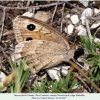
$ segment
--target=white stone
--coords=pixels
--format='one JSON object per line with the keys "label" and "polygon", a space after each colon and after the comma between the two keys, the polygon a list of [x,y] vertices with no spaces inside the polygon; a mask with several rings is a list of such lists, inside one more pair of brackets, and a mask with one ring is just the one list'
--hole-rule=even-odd
{"label": "white stone", "polygon": [[68,72],[68,70],[62,70],[61,72],[63,76],[67,76]]}
{"label": "white stone", "polygon": [[47,70],[47,72],[51,79],[59,81],[59,79],[60,73],[56,70],[51,69]]}
{"label": "white stone", "polygon": [[72,34],[73,33],[74,25],[70,24],[69,26],[68,24],[67,31],[68,34]]}
{"label": "white stone", "polygon": [[80,20],[81,19],[83,25],[85,25],[85,22],[86,16],[92,16],[93,14],[93,10],[91,8],[87,8],[82,12],[81,16]]}
{"label": "white stone", "polygon": [[32,17],[33,15],[33,13],[27,12],[25,12],[22,16]]}
{"label": "white stone", "polygon": [[92,28],[97,28],[100,24],[100,22],[96,22],[98,23],[94,23],[91,27]]}
{"label": "white stone", "polygon": [[[3,84],[5,77],[6,79],[6,75],[2,72],[0,70],[0,87],[3,87]],[[7,87],[6,87],[1,91],[6,91],[7,89]]]}
{"label": "white stone", "polygon": [[84,93],[89,93],[85,88],[83,92]]}
{"label": "white stone", "polygon": [[55,70],[60,71],[61,67],[62,66],[58,66],[51,69]]}
{"label": "white stone", "polygon": [[80,18],[82,22],[82,25],[85,25],[85,21],[86,17],[84,16],[83,16]]}
{"label": "white stone", "polygon": [[77,31],[79,31],[85,27],[82,25],[80,25],[76,27]]}
{"label": "white stone", "polygon": [[86,8],[88,6],[89,0],[79,0],[80,4],[81,2]]}
{"label": "white stone", "polygon": [[63,76],[67,76],[68,72],[68,69],[71,67],[69,66],[62,66],[61,70],[62,68],[61,72]]}
{"label": "white stone", "polygon": [[94,41],[96,43],[100,43],[100,39],[99,38],[95,38]]}
{"label": "white stone", "polygon": [[79,23],[79,20],[78,15],[72,15],[71,18],[72,23],[75,24]]}
{"label": "white stone", "polygon": [[69,66],[62,66],[61,67],[63,70],[67,70],[71,67]]}
{"label": "white stone", "polygon": [[84,68],[86,71],[90,69],[89,68],[90,65],[84,62]]}
{"label": "white stone", "polygon": [[70,18],[70,14],[68,14],[67,13],[66,18]]}
{"label": "white stone", "polygon": [[84,28],[82,29],[78,32],[79,37],[80,36],[86,36],[87,34],[86,29]]}
{"label": "white stone", "polygon": [[99,9],[95,8],[94,9],[94,14],[97,15],[100,11]]}
{"label": "white stone", "polygon": [[79,85],[76,83],[73,87],[72,89],[76,89],[79,88]]}
{"label": "white stone", "polygon": [[81,17],[84,16],[92,16],[93,14],[93,10],[91,8],[87,8],[82,12]]}
{"label": "white stone", "polygon": [[37,11],[37,12],[34,16],[34,18],[42,21],[47,23],[51,17],[51,13],[49,12],[41,11]]}

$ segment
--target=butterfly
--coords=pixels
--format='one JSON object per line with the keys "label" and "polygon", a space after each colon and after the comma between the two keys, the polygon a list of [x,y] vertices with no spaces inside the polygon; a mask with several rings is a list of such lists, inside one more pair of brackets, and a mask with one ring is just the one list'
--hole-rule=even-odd
{"label": "butterfly", "polygon": [[[32,66],[32,70],[31,70],[34,74],[39,72],[42,69],[49,68],[54,66],[60,63],[66,59],[67,55],[66,57],[68,50],[69,52],[70,47],[67,41],[60,32],[59,32],[55,29],[49,25],[41,21],[37,20],[33,18],[23,16],[19,16],[15,18],[13,22],[13,27],[16,40],[18,43],[15,48],[15,50],[14,54],[17,61],[20,61],[20,59],[25,58],[27,58],[28,59],[27,64],[25,69],[30,68],[28,67]],[[33,63],[33,67],[32,65]]]}
{"label": "butterfly", "polygon": [[[54,66],[64,61],[70,63],[75,68],[87,79],[89,83],[91,83],[94,88],[99,92],[100,92],[100,90],[95,84],[95,83],[90,80],[86,74],[82,71],[80,67],[76,65],[73,61],[70,60],[71,56],[69,56],[70,47],[66,39],[56,30],[47,24],[46,24],[43,22],[27,17],[21,16],[17,16],[19,17],[16,17],[13,23],[14,28],[14,32],[16,40],[18,43],[15,47],[14,55],[13,54],[12,59],[13,60],[14,56],[17,61],[18,62],[23,58],[28,58],[28,60],[25,69],[28,69],[31,65],[32,67],[31,71],[34,74],[38,73],[41,69],[49,68]],[[15,73],[14,70],[13,73]],[[7,83],[7,80],[6,81]]]}

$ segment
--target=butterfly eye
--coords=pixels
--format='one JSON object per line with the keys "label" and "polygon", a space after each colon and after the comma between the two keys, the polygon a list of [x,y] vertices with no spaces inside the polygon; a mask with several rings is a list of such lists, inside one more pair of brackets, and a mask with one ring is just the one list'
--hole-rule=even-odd
{"label": "butterfly eye", "polygon": [[33,24],[29,24],[28,26],[27,24],[27,29],[31,31],[33,31],[34,30],[36,26]]}

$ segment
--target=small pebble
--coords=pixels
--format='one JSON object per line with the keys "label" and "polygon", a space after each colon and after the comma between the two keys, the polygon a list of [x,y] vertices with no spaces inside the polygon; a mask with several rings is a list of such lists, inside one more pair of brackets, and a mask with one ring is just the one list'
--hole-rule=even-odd
{"label": "small pebble", "polygon": [[86,17],[84,16],[83,16],[80,18],[82,22],[82,25],[85,25],[85,21]]}
{"label": "small pebble", "polygon": [[84,16],[92,16],[93,14],[93,10],[91,8],[87,8],[82,12],[81,17]]}
{"label": "small pebble", "polygon": [[49,12],[41,11],[37,11],[37,12],[34,16],[34,18],[42,21],[48,23],[48,21],[49,21],[51,17],[51,13]]}
{"label": "small pebble", "polygon": [[99,38],[95,38],[94,41],[96,43],[100,43],[100,39]]}
{"label": "small pebble", "polygon": [[92,16],[93,14],[93,10],[91,8],[87,8],[82,12],[81,16],[80,20],[81,19],[83,25],[85,25],[85,22],[86,16]]}
{"label": "small pebble", "polygon": [[79,31],[85,27],[82,25],[80,25],[76,27],[77,31]]}
{"label": "small pebble", "polygon": [[82,29],[78,32],[79,37],[80,36],[86,36],[87,34],[86,29],[84,28]]}
{"label": "small pebble", "polygon": [[56,80],[59,81],[59,79],[58,74],[60,77],[60,73],[56,70],[51,69],[47,70],[47,72],[48,74],[52,80]]}
{"label": "small pebble", "polygon": [[79,20],[78,15],[72,15],[71,18],[72,23],[75,24],[79,23]]}
{"label": "small pebble", "polygon": [[79,85],[76,83],[73,87],[72,89],[76,89],[79,88]]}
{"label": "small pebble", "polygon": [[96,27],[100,26],[100,21],[94,23],[93,24],[91,27],[92,28],[98,28]]}
{"label": "small pebble", "polygon": [[80,4],[81,2],[86,8],[88,6],[89,0],[79,0]]}
{"label": "small pebble", "polygon": [[94,9],[94,14],[97,15],[100,11],[99,9],[95,8]]}
{"label": "small pebble", "polygon": [[83,92],[84,93],[89,93],[85,88]]}
{"label": "small pebble", "polygon": [[74,27],[71,23],[70,25],[68,25],[67,29],[67,33],[70,34],[74,33],[73,32]]}
{"label": "small pebble", "polygon": [[22,16],[32,17],[33,15],[33,13],[27,12],[25,12]]}
{"label": "small pebble", "polygon": [[63,76],[67,76],[68,72],[68,70],[62,70],[61,72]]}
{"label": "small pebble", "polygon": [[67,76],[68,72],[68,69],[71,67],[69,66],[62,66],[62,68],[61,72],[63,76]]}
{"label": "small pebble", "polygon": [[68,14],[67,13],[66,18],[70,18],[70,14]]}

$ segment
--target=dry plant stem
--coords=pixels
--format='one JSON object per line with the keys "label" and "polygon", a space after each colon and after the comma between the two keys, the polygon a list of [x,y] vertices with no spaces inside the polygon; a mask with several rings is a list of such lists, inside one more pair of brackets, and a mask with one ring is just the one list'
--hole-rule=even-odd
{"label": "dry plant stem", "polygon": [[[0,5],[1,8],[5,8],[6,7],[8,9],[24,9],[22,10],[27,9],[29,9],[31,7],[38,8],[42,8],[47,7],[54,6],[58,3],[50,3],[52,4],[40,5],[36,6],[24,7],[19,8],[21,7],[8,7]],[[64,2],[59,2],[58,5],[62,4]],[[66,2],[67,2],[67,1],[66,0]]]}
{"label": "dry plant stem", "polygon": [[85,18],[96,21],[99,20],[100,20],[100,17],[93,17],[89,16],[88,18],[88,16]]}
{"label": "dry plant stem", "polygon": [[84,67],[85,66],[83,66],[77,62],[75,63],[78,65],[83,69],[86,70]]}
{"label": "dry plant stem", "polygon": [[27,7],[29,7],[30,3],[30,0],[28,0],[26,6]]}
{"label": "dry plant stem", "polygon": [[76,8],[81,11],[85,10],[84,9],[84,8],[74,5],[68,2],[65,3],[70,6],[72,8]]}
{"label": "dry plant stem", "polygon": [[62,33],[63,21],[64,13],[65,3],[63,3],[62,12],[61,24],[61,27],[60,32]]}
{"label": "dry plant stem", "polygon": [[51,21],[51,26],[56,12],[58,6],[59,0],[58,0],[53,13]]}
{"label": "dry plant stem", "polygon": [[77,77],[77,79],[81,81],[84,85],[84,88],[88,89],[89,91],[90,89],[84,81],[83,79],[82,81],[82,79],[77,72],[76,74],[75,72],[75,77]]}
{"label": "dry plant stem", "polygon": [[5,15],[5,12],[6,8],[7,7],[3,8],[3,12],[2,21],[2,26],[0,36],[0,42],[1,40],[4,28]]}
{"label": "dry plant stem", "polygon": [[82,79],[77,72],[76,74],[75,72],[75,77],[77,77],[77,79],[81,81],[86,87],[87,85]]}
{"label": "dry plant stem", "polygon": [[35,11],[37,9],[33,8],[32,13],[33,13],[32,17],[34,17]]}
{"label": "dry plant stem", "polygon": [[0,48],[2,51],[4,56],[7,60],[11,60],[10,59],[7,55],[3,49],[3,47],[1,45]]}
{"label": "dry plant stem", "polygon": [[14,32],[13,30],[9,31],[8,31],[4,33],[3,32],[3,36],[11,35],[15,33]]}
{"label": "dry plant stem", "polygon": [[5,73],[6,68],[0,64],[0,70],[3,70]]}
{"label": "dry plant stem", "polygon": [[89,26],[87,18],[85,21],[86,23],[87,33],[88,31],[88,36],[90,40],[91,44],[92,42],[92,37]]}
{"label": "dry plant stem", "polygon": [[68,59],[64,60],[64,61],[70,63],[73,67],[74,65],[75,69],[77,69],[87,80],[100,94],[100,88],[98,88],[98,87],[95,83],[90,80],[88,76],[86,76],[86,74],[81,70],[82,69],[70,60],[66,60]]}

